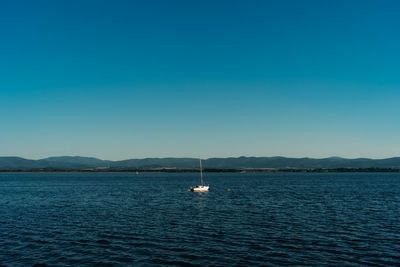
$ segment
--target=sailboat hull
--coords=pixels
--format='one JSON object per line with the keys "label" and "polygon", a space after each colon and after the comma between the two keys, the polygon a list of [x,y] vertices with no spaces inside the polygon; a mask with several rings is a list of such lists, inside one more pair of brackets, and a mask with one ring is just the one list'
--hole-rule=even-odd
{"label": "sailboat hull", "polygon": [[191,186],[190,191],[195,192],[200,192],[209,191],[209,186],[204,186],[200,185],[198,186],[192,187]]}

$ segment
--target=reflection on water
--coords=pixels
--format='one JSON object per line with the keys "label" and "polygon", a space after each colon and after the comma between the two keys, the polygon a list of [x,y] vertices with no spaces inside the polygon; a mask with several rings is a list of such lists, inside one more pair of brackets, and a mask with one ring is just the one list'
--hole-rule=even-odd
{"label": "reflection on water", "polygon": [[208,207],[206,207],[207,201],[207,199],[209,191],[204,191],[206,192],[191,192],[194,194],[193,199],[193,200],[197,202],[197,206],[199,211],[204,211],[204,209]]}
{"label": "reflection on water", "polygon": [[198,178],[198,174],[126,174],[0,174],[0,265],[23,266],[39,263],[50,265],[149,265],[166,264],[225,265],[322,265],[395,265],[400,261],[400,174],[390,174],[206,174],[211,187],[209,192],[187,192],[187,188]]}

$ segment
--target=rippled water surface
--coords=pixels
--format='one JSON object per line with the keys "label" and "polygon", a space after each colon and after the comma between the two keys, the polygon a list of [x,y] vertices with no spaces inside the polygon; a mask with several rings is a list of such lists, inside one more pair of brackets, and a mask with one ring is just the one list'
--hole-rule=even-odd
{"label": "rippled water surface", "polygon": [[240,266],[269,265],[330,265],[334,266],[353,265],[396,265],[400,263],[400,174],[373,173],[343,174],[256,174],[206,173],[206,179],[212,189],[206,193],[187,192],[188,187],[198,183],[198,174],[134,174],[129,173],[11,174],[2,173],[0,177],[0,265],[17,266],[44,264],[51,266],[74,265],[114,265],[149,266],[169,264],[176,265]]}

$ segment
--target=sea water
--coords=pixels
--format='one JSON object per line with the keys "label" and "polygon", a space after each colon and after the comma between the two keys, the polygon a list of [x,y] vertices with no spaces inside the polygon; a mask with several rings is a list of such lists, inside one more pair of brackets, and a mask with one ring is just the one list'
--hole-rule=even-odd
{"label": "sea water", "polygon": [[255,173],[205,173],[205,181],[210,184],[210,191],[205,193],[187,192],[188,187],[199,184],[199,173],[18,173],[14,174],[2,173],[0,177],[0,265],[13,266],[28,266],[38,264],[51,266],[78,265],[106,265],[155,266],[160,265],[235,266],[329,265],[333,266],[354,265],[396,265],[400,263],[400,174],[394,173]]}

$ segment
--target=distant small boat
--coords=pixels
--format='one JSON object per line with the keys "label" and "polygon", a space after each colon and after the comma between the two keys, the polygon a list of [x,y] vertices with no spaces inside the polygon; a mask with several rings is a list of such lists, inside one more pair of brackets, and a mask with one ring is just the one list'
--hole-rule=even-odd
{"label": "distant small boat", "polygon": [[209,185],[204,185],[204,183],[202,169],[201,158],[200,160],[200,185],[190,187],[188,191],[195,192],[202,192],[209,191]]}

